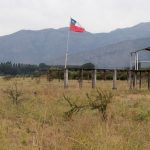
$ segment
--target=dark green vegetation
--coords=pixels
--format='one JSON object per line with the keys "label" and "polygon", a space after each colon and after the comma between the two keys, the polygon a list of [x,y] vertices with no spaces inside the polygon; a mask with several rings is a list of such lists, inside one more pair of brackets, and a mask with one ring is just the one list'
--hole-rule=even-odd
{"label": "dark green vegetation", "polygon": [[1,63],[0,66],[0,74],[3,75],[19,75],[17,74],[22,75],[30,74],[32,73],[38,69],[38,66],[37,65],[23,64],[18,63],[20,64],[12,64],[11,62],[7,62],[5,63]]}
{"label": "dark green vegetation", "polygon": [[86,63],[82,65],[81,68],[84,69],[95,69],[95,65],[91,63]]}

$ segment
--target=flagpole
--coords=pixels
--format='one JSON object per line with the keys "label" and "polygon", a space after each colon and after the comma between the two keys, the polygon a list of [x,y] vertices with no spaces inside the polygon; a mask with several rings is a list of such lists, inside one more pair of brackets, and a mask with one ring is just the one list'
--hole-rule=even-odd
{"label": "flagpole", "polygon": [[68,28],[68,32],[67,43],[66,55],[65,60],[65,70],[67,67],[68,55],[69,50],[69,46],[70,34],[70,30]]}
{"label": "flagpole", "polygon": [[64,79],[64,88],[67,88],[68,86],[68,76],[67,63],[68,59],[69,45],[70,34],[70,30],[68,27],[68,31],[67,44],[66,53],[65,62],[65,66]]}
{"label": "flagpole", "polygon": [[[63,68],[67,69],[68,55],[69,49],[70,35],[70,28],[68,28],[68,32],[67,43],[67,47],[65,57],[65,67]],[[74,21],[70,16],[70,20],[72,21],[73,20],[73,24],[75,28],[76,27],[77,29],[75,30],[76,29],[71,29],[71,31],[78,32],[84,32],[85,30],[86,29],[79,27],[81,28],[78,28],[75,26],[75,25],[77,22],[75,19]],[[70,26],[72,23],[72,22],[69,23],[71,23]],[[81,25],[80,24],[80,26],[81,26]]]}

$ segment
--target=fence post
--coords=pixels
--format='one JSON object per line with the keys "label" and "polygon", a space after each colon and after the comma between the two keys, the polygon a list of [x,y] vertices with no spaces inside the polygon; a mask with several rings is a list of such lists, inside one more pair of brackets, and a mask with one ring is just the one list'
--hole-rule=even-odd
{"label": "fence post", "polygon": [[150,90],[150,71],[148,71],[148,90]]}
{"label": "fence post", "polygon": [[96,88],[97,75],[97,70],[95,70],[97,69],[93,70],[92,75],[92,88]]}
{"label": "fence post", "polygon": [[132,87],[132,71],[130,69],[129,74],[129,88],[131,91]]}
{"label": "fence post", "polygon": [[106,79],[106,70],[104,70],[103,76],[104,82]]}
{"label": "fence post", "polygon": [[115,68],[113,76],[113,88],[111,89],[116,90],[117,89],[116,85],[117,75],[117,70]]}
{"label": "fence post", "polygon": [[64,88],[68,88],[68,69],[65,69],[64,72]]}
{"label": "fence post", "polygon": [[58,80],[60,83],[61,78],[60,80],[60,70],[58,70]]}
{"label": "fence post", "polygon": [[139,87],[141,90],[142,82],[142,72],[140,70],[140,75],[139,79],[140,77],[139,82]]}
{"label": "fence post", "polygon": [[83,69],[81,69],[79,75],[79,88],[82,88],[83,86]]}
{"label": "fence post", "polygon": [[136,88],[137,84],[137,71],[135,69],[134,74],[134,78],[133,87]]}

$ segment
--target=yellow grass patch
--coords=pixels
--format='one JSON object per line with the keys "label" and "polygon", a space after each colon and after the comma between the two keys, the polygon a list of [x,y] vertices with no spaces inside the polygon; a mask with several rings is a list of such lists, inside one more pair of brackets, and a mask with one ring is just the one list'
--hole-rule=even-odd
{"label": "yellow grass patch", "polygon": [[[117,81],[118,88],[117,92],[112,90],[112,81],[98,81],[97,87],[103,89],[113,92],[114,97],[107,110],[108,120],[105,122],[101,121],[100,116],[98,111],[88,110],[75,114],[70,121],[66,121],[63,117],[65,112],[69,110],[69,106],[63,99],[63,94],[70,96],[72,100],[77,100],[77,103],[85,103],[87,100],[86,93],[91,94],[97,92],[91,88],[91,81],[84,81],[82,89],[79,89],[78,81],[69,81],[69,89],[63,89],[63,81],[59,81],[55,80],[49,83],[45,78],[38,79],[24,78],[17,78],[7,81],[0,77],[0,150],[66,150],[150,150],[150,93],[146,88],[146,84],[141,91],[137,90],[129,91],[127,81]],[[12,104],[12,100],[3,91],[12,86],[16,81],[17,83],[19,91],[21,89],[23,93],[22,97],[23,101],[17,106]]]}

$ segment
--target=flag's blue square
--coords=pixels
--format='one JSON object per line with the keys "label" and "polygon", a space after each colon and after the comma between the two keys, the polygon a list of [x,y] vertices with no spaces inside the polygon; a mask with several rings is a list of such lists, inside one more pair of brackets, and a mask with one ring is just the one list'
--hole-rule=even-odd
{"label": "flag's blue square", "polygon": [[76,20],[75,20],[71,18],[71,25],[75,25],[76,24]]}

